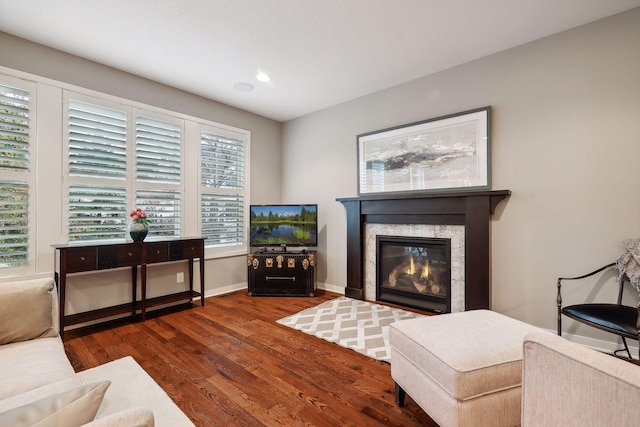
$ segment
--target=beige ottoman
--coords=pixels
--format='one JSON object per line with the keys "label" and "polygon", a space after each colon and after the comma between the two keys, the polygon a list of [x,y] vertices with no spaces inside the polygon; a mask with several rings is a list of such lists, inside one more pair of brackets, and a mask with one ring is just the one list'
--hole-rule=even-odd
{"label": "beige ottoman", "polygon": [[391,374],[396,384],[396,404],[403,407],[405,392],[441,427],[458,426],[520,426],[523,338],[527,333],[541,329],[488,310],[469,311],[400,321],[390,324],[389,335],[391,350]]}

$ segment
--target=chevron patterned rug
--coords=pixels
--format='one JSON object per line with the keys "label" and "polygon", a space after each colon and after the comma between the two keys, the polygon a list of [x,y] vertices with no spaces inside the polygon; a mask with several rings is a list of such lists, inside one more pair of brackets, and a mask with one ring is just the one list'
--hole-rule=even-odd
{"label": "chevron patterned rug", "polygon": [[390,349],[388,339],[388,333],[389,325],[395,321],[414,318],[422,315],[404,310],[344,297],[339,297],[302,311],[295,314],[278,320],[277,323],[290,327],[350,349],[375,359],[390,363]]}

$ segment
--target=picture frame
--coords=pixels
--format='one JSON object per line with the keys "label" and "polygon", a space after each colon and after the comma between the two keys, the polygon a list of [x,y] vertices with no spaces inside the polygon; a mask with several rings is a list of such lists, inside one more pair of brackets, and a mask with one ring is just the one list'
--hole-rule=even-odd
{"label": "picture frame", "polygon": [[372,194],[461,191],[487,190],[491,188],[490,150],[491,144],[491,106],[480,108],[362,134],[357,136],[358,161],[358,195]]}

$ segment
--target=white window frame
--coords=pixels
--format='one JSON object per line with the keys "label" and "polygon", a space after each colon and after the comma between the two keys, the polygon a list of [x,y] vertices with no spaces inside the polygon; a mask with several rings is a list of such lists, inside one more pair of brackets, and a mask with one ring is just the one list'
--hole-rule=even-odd
{"label": "white window frame", "polygon": [[[216,246],[210,245],[205,241],[205,250],[206,256],[211,257],[231,256],[247,254],[249,250],[248,243],[249,205],[250,207],[250,169],[251,133],[248,131],[224,125],[204,123],[199,123],[197,135],[198,135],[198,157],[198,177],[197,175],[198,189],[197,202],[199,207],[198,212],[198,229],[201,234],[202,227],[202,210],[201,201],[203,193],[216,193],[234,195],[242,195],[244,204],[243,223],[243,243],[239,245]],[[200,138],[202,132],[210,133],[224,137],[240,140],[244,142],[244,185],[242,189],[234,189],[205,187],[202,185],[201,152],[200,146],[201,142]]]}
{"label": "white window frame", "polygon": [[7,171],[0,171],[0,178],[4,181],[22,182],[27,184],[29,201],[28,210],[28,219],[29,229],[27,235],[27,265],[6,267],[0,269],[1,275],[18,275],[31,274],[35,272],[36,265],[37,229],[37,220],[36,216],[37,208],[37,182],[36,178],[37,170],[37,126],[38,122],[36,113],[37,109],[37,87],[36,83],[22,79],[4,75],[0,75],[0,82],[5,85],[15,87],[29,92],[30,105],[29,110],[29,114],[30,122],[28,135],[29,139],[29,168],[27,172]]}
{"label": "white window frame", "polygon": [[[125,225],[121,238],[96,240],[81,240],[70,242],[79,244],[109,242],[122,242],[129,240],[125,229],[131,220],[128,215],[129,211],[137,207],[137,192],[142,189],[155,190],[169,189],[177,191],[180,196],[180,215],[179,232],[183,235],[185,219],[184,213],[186,209],[184,204],[185,194],[185,161],[184,119],[178,117],[127,105],[123,102],[116,102],[67,90],[65,90],[63,96],[63,111],[68,115],[70,100],[94,105],[98,107],[121,111],[126,115],[126,171],[124,179],[120,180],[103,178],[83,177],[70,177],[69,158],[69,145],[68,141],[69,129],[69,120],[65,116],[63,126],[63,234],[67,242],[69,241],[69,191],[71,185],[78,184],[108,188],[121,183],[126,192]],[[146,181],[137,181],[136,170],[136,120],[138,116],[167,122],[178,125],[181,134],[180,151],[180,182],[175,184],[158,183]],[[160,240],[179,236],[155,236],[151,233],[146,240]]]}
{"label": "white window frame", "polygon": [[[232,138],[241,134],[246,138],[245,189],[245,224],[248,220],[250,197],[250,131],[226,125],[196,116],[162,108],[5,67],[0,66],[0,82],[28,89],[31,97],[30,156],[31,160],[29,178],[29,266],[0,268],[0,276],[9,277],[38,273],[49,274],[54,256],[50,245],[68,243],[68,152],[68,122],[64,117],[68,112],[68,104],[65,100],[70,92],[78,101],[109,107],[138,109],[145,116],[161,115],[161,119],[183,120],[182,134],[181,237],[199,237],[201,224],[200,199],[200,133],[197,129],[202,126],[232,132]],[[248,226],[243,245],[206,250],[205,259],[245,255],[248,250]],[[135,202],[134,190],[127,190],[132,199],[127,204],[132,207]],[[46,158],[46,163],[38,162],[39,158]]]}
{"label": "white window frame", "polygon": [[[69,207],[70,187],[75,184],[105,188],[117,186],[123,188],[126,194],[126,201],[124,213],[126,215],[127,207],[131,205],[131,199],[130,176],[129,174],[131,158],[130,151],[131,130],[129,125],[131,117],[130,112],[126,112],[126,107],[119,103],[111,102],[65,90],[63,93],[63,131],[62,144],[63,150],[62,163],[62,205],[63,209],[62,216],[62,233],[67,242],[74,244],[79,244],[109,242],[125,242],[126,221],[121,238],[94,240],[80,240],[69,242],[69,217],[70,211]],[[125,176],[121,179],[111,179],[96,177],[73,177],[70,175],[69,158],[69,121],[68,116],[71,100],[94,105],[98,107],[120,111],[126,114],[126,119],[127,123],[126,130],[127,149]]]}
{"label": "white window frame", "polygon": [[[152,232],[148,238],[152,240],[155,238],[162,239],[173,238],[184,236],[185,214],[187,210],[185,204],[185,171],[186,167],[185,158],[185,125],[184,120],[177,117],[150,111],[137,108],[132,109],[131,131],[132,135],[131,148],[131,156],[130,181],[132,186],[131,197],[132,195],[131,206],[138,207],[137,194],[139,190],[161,191],[163,190],[178,191],[180,200],[180,220],[178,226],[178,235],[170,236],[153,236]],[[135,127],[138,117],[152,119],[177,125],[180,130],[180,179],[178,183],[162,183],[143,180],[138,181],[137,177],[136,148],[137,140],[136,138]]]}

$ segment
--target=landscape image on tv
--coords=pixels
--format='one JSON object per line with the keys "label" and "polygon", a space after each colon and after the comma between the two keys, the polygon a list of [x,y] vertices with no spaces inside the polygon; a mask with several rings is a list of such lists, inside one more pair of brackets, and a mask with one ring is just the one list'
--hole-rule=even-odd
{"label": "landscape image on tv", "polygon": [[262,206],[252,205],[250,209],[250,246],[317,246],[317,205],[268,205]]}

